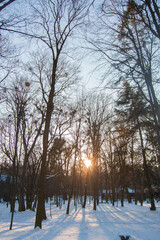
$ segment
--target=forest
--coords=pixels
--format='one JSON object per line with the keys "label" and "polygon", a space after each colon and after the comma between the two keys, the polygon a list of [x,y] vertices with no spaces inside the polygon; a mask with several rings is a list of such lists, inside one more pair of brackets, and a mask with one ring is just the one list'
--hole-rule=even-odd
{"label": "forest", "polygon": [[14,222],[15,204],[18,203],[18,211],[22,212],[29,209],[35,212],[35,227],[42,227],[42,222],[47,218],[45,204],[50,200],[60,208],[67,201],[66,212],[69,216],[71,200],[76,208],[78,203],[85,209],[87,197],[92,201],[94,212],[101,202],[106,203],[110,202],[114,207],[119,200],[123,208],[125,200],[143,205],[145,199],[150,203],[150,211],[156,211],[156,203],[160,198],[160,62],[160,0],[28,0],[1,0],[0,5],[0,148],[0,202],[6,202],[11,211],[10,231]]}

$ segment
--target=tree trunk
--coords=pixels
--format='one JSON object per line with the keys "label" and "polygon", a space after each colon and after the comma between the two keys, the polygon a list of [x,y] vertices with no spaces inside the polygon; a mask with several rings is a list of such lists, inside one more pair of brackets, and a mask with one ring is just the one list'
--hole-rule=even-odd
{"label": "tree trunk", "polygon": [[141,206],[143,206],[144,196],[144,187],[145,186],[141,185],[140,196],[140,200]]}
{"label": "tree trunk", "polygon": [[69,214],[69,211],[71,199],[73,194],[74,186],[75,172],[76,156],[76,153],[75,155],[75,160],[73,168],[73,174],[72,183],[71,190],[69,196],[68,203],[67,207],[66,214]]}
{"label": "tree trunk", "polygon": [[85,187],[85,191],[84,202],[82,208],[85,208],[86,204],[87,196],[87,191],[88,177],[88,170],[87,168],[86,180]]}
{"label": "tree trunk", "polygon": [[15,182],[16,166],[17,155],[18,145],[18,141],[19,131],[21,119],[22,112],[22,108],[21,106],[17,106],[17,121],[16,130],[15,147],[15,151],[13,159],[13,165],[12,176],[11,193],[11,213],[12,211],[10,225],[10,230],[12,229],[14,213],[15,209]]}
{"label": "tree trunk", "polygon": [[126,187],[125,191],[126,189],[126,191],[128,203],[129,203],[133,202],[131,200],[131,196],[129,192],[128,193],[128,188]]}
{"label": "tree trunk", "polygon": [[159,154],[158,155],[158,160],[160,164],[160,135],[159,131],[160,121],[160,109],[159,104],[156,97],[152,82],[152,78],[151,71],[150,69],[150,74],[145,74],[145,78],[147,87],[150,100],[150,102],[151,106],[154,119],[155,126],[157,138]]}
{"label": "tree trunk", "polygon": [[94,171],[94,175],[93,178],[94,176],[93,185],[93,197],[94,201],[93,206],[93,210],[97,211],[96,210],[97,202],[97,179],[98,181],[97,176],[97,162],[96,155],[94,155],[93,158],[94,162],[93,167]]}
{"label": "tree trunk", "polygon": [[38,227],[42,228],[42,221],[46,219],[45,206],[45,184],[46,166],[46,162],[48,146],[48,142],[49,132],[51,117],[53,110],[53,99],[55,91],[55,81],[56,83],[55,77],[57,65],[58,58],[58,56],[56,60],[54,60],[52,72],[52,82],[51,86],[48,100],[47,107],[45,122],[45,126],[43,136],[43,150],[41,164],[41,168],[39,180],[38,198],[38,202],[36,215],[35,228]]}
{"label": "tree trunk", "polygon": [[121,206],[124,207],[124,188],[122,186],[121,191]]}
{"label": "tree trunk", "polygon": [[96,191],[97,193],[97,185],[95,179],[94,181],[94,193],[93,198],[94,196],[94,201],[93,210],[97,211],[96,210],[96,208],[97,196]]}
{"label": "tree trunk", "polygon": [[19,206],[18,211],[19,211],[22,212],[20,211],[25,211],[25,206],[24,195],[23,190],[21,190],[19,196]]}
{"label": "tree trunk", "polygon": [[14,214],[15,208],[15,161],[14,159],[13,166],[12,180],[11,189],[11,216],[10,227],[10,231],[12,229],[13,221]]}
{"label": "tree trunk", "polygon": [[[147,183],[149,194],[150,199],[151,203],[150,211],[151,210],[156,210],[154,199],[153,191],[151,185],[151,181],[148,167],[146,158],[145,149],[144,147],[142,134],[140,126],[139,127],[139,132],[141,144],[142,152],[143,159],[144,171],[146,177]],[[139,126],[139,123],[138,124]]]}
{"label": "tree trunk", "polygon": [[39,181],[38,198],[38,202],[36,216],[35,228],[38,227],[42,228],[42,221],[46,219],[45,206],[45,162],[42,163],[42,164],[40,176]]}

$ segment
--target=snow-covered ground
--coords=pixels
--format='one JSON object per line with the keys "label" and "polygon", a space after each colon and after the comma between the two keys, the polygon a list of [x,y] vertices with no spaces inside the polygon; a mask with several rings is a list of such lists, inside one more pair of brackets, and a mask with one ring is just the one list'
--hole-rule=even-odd
{"label": "snow-covered ground", "polygon": [[0,205],[0,239],[7,240],[13,239],[20,240],[43,240],[84,240],[118,240],[120,235],[126,236],[130,236],[129,240],[156,240],[160,239],[160,205],[157,204],[157,211],[150,211],[150,205],[145,204],[143,206],[125,203],[124,207],[119,206],[114,208],[111,204],[101,204],[97,207],[97,211],[94,211],[92,204],[87,203],[86,209],[83,209],[79,204],[76,212],[72,203],[69,216],[65,215],[66,209],[66,205],[63,205],[61,210],[54,205],[52,205],[52,219],[50,216],[50,208],[49,204],[46,205],[47,215],[48,219],[43,222],[42,230],[38,228],[34,229],[35,213],[31,211],[19,212],[15,212],[14,218],[13,229],[9,231],[10,215],[9,208],[6,208],[6,204],[2,203]]}

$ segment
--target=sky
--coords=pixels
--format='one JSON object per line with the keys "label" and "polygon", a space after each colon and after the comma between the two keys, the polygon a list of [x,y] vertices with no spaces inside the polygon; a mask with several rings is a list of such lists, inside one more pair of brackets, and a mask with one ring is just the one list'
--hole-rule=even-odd
{"label": "sky", "polygon": [[[72,54],[71,52],[70,59],[72,63],[72,57],[76,59],[74,62],[78,62],[76,64],[80,66],[80,76],[82,77],[82,81],[81,81],[83,88],[90,89],[98,88],[101,84],[101,74],[102,70],[101,68],[101,72],[95,70],[99,64],[97,58],[97,62],[95,56],[92,55],[88,50],[84,49],[88,44],[84,41],[83,37],[76,36],[76,40],[70,39],[68,39],[74,49]],[[14,44],[18,49],[17,53],[21,52],[20,56],[20,60],[22,60],[26,62],[29,60],[29,52],[34,51],[35,51],[36,41],[32,41],[21,36],[16,34],[13,34],[9,33],[8,35],[10,38],[10,45],[14,47]],[[28,11],[25,4],[25,0],[24,2],[22,6],[22,3],[23,1],[16,0],[16,1],[6,8],[3,12],[3,14],[11,14],[11,12],[15,14],[19,14],[20,12],[24,17]],[[19,7],[19,1],[22,7],[23,6],[25,7],[21,8]],[[41,42],[37,45],[41,48]],[[98,4],[100,3],[97,0]],[[83,34],[82,31],[81,34]]]}

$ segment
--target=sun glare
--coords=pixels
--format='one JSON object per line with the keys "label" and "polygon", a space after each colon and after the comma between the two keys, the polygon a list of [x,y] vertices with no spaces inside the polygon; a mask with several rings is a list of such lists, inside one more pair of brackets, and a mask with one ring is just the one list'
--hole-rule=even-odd
{"label": "sun glare", "polygon": [[86,159],[85,158],[84,163],[87,168],[91,166],[91,161],[92,160]]}

